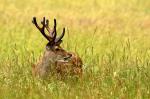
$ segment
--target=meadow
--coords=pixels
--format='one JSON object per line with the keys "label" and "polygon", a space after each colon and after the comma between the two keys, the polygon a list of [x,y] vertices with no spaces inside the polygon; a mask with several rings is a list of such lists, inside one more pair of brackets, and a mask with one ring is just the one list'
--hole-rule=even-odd
{"label": "meadow", "polygon": [[[0,99],[150,99],[150,0],[0,0]],[[32,64],[36,63],[36,62],[43,53],[47,42],[44,38],[31,22],[35,15],[40,21],[44,15],[48,20],[49,18],[51,26],[53,25],[53,19],[56,18],[58,23],[57,28],[59,33],[61,33],[64,26],[67,31],[62,45],[66,50],[78,53],[82,58],[84,64],[83,67],[83,79],[76,80],[71,77],[63,81],[57,79],[52,77],[48,82],[40,79],[36,79],[32,76],[31,69]]]}

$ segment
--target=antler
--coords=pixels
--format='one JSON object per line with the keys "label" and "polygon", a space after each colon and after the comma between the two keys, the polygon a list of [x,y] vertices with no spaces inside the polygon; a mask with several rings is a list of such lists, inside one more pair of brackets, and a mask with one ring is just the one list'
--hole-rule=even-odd
{"label": "antler", "polygon": [[49,42],[49,36],[45,34],[45,24],[46,26],[45,21],[45,17],[43,17],[43,21],[41,23],[44,25],[41,27],[39,27],[38,23],[37,25],[36,17],[33,17],[32,23],[35,24],[35,25],[43,35]]}
{"label": "antler", "polygon": [[[63,31],[60,37],[56,38],[57,34],[56,27],[56,19],[54,19],[54,26],[52,30],[51,30],[49,26],[49,22],[48,18],[45,22],[45,17],[43,17],[43,21],[41,21],[41,24],[44,26],[41,27],[37,24],[36,17],[33,17],[32,23],[37,27],[44,37],[48,40],[51,45],[55,44],[59,44],[63,41],[60,39],[62,39],[65,33],[65,28],[63,28]],[[45,27],[48,32],[49,32],[49,37],[45,32]]]}

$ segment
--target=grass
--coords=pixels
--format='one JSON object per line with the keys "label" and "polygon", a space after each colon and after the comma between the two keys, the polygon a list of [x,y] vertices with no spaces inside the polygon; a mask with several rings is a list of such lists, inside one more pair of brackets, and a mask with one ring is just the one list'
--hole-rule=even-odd
{"label": "grass", "polygon": [[[0,3],[0,71],[0,99],[48,99],[46,98],[55,99],[150,99],[150,34],[150,1],[146,0],[81,0],[44,0],[1,0]],[[56,18],[58,23],[58,30],[60,34],[64,25],[67,29],[62,46],[67,50],[75,52],[81,56],[84,63],[84,70],[83,79],[79,80],[74,80],[73,78],[69,78],[64,81],[60,81],[52,77],[49,81],[42,81],[42,80],[33,78],[31,72],[31,66],[42,54],[47,42],[31,22],[33,16],[36,16],[40,20],[44,16],[50,19],[51,27],[53,23],[53,18]]]}

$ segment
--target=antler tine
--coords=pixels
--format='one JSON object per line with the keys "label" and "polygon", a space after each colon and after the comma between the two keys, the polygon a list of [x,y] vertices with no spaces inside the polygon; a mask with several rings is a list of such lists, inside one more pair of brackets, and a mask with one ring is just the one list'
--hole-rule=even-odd
{"label": "antler tine", "polygon": [[55,42],[57,43],[63,40],[61,40],[65,34],[65,28],[63,28],[63,31],[61,35],[57,38],[56,38]]}
{"label": "antler tine", "polygon": [[40,31],[40,28],[37,23],[36,18],[37,17],[33,17],[32,23],[35,24],[35,25]]}
{"label": "antler tine", "polygon": [[53,37],[53,34],[54,30],[52,31],[49,26],[49,20],[47,18],[46,23],[46,28],[50,35],[50,37]]}
{"label": "antler tine", "polygon": [[56,19],[54,19],[54,33],[53,37],[54,39],[52,40],[55,40],[57,35],[56,24],[57,26],[56,21]]}
{"label": "antler tine", "polygon": [[49,37],[46,35],[44,30],[46,25],[45,22],[45,17],[43,17],[43,21],[41,23],[43,26],[40,28],[38,24],[37,25],[36,17],[33,17],[32,23],[36,26],[45,38],[49,41],[50,41]]}

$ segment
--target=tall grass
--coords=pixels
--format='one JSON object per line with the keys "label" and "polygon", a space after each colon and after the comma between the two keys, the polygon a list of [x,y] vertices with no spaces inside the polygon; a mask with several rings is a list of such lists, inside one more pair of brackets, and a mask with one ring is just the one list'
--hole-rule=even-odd
{"label": "tall grass", "polygon": [[[150,1],[146,0],[74,0],[28,0],[1,0],[0,3],[0,71],[0,99],[46,99],[50,98],[55,99],[125,99],[150,99],[150,32]],[[31,65],[36,62],[45,49],[46,40],[41,35],[31,22],[33,16],[37,16],[39,21],[44,16],[50,19],[51,27],[53,23],[53,18],[56,18],[58,23],[58,30],[60,34],[64,25],[67,29],[62,46],[67,50],[76,52],[81,56],[84,64],[83,67],[84,71],[82,79],[76,80],[72,78],[69,78],[64,81],[58,80],[52,77],[49,81],[45,81],[33,78],[31,72]]]}

